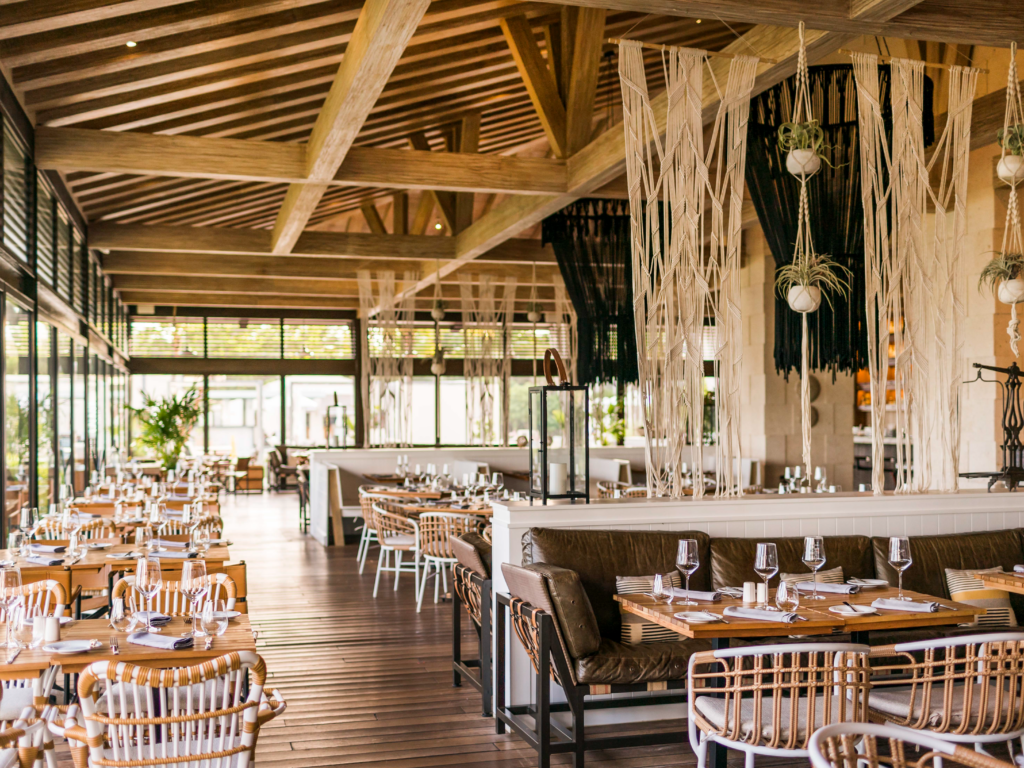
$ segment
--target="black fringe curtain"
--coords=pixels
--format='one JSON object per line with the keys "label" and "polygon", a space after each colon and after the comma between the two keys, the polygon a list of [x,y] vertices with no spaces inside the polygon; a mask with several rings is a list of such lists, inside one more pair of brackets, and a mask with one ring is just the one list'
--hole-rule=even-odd
{"label": "black fringe curtain", "polygon": [[552,245],[570,299],[577,315],[578,352],[577,357],[578,384],[605,382],[638,383],[638,370],[632,297],[633,285],[629,207],[626,201],[595,199],[581,199],[545,219],[542,225],[542,241]]}
{"label": "black fringe curtain", "polygon": [[[815,252],[828,255],[851,271],[849,297],[831,296],[833,308],[824,299],[819,309],[809,317],[811,369],[853,373],[867,365],[863,228],[856,85],[852,65],[827,65],[808,68],[813,117],[819,119],[829,150],[826,154],[833,167],[823,163],[820,171],[808,181],[808,202]],[[785,169],[786,154],[778,147],[777,132],[780,125],[792,119],[796,86],[795,75],[752,99],[748,135],[746,181],[760,222],[777,267],[792,262],[798,226],[799,181]],[[787,377],[792,370],[799,374],[801,362],[801,315],[790,309],[785,299],[775,295],[775,368]],[[934,141],[931,80],[926,77],[924,92],[924,139],[927,146]],[[890,67],[881,67],[880,94],[886,128],[891,131]]]}

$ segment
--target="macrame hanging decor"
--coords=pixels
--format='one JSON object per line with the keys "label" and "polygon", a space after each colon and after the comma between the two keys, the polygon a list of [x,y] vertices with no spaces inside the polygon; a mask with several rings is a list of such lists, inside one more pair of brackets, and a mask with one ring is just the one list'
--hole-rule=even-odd
{"label": "macrame hanging decor", "polygon": [[997,177],[1010,186],[1001,251],[983,269],[981,281],[995,288],[999,300],[1011,306],[1011,318],[1007,329],[1011,348],[1015,357],[1019,356],[1019,343],[1021,338],[1016,306],[1024,300],[1024,252],[1019,209],[1018,186],[1024,179],[1024,118],[1016,62],[1016,42],[1012,46],[1006,93],[1006,103],[1003,128],[996,135],[1001,149],[1001,156],[997,166]]}
{"label": "macrame hanging decor", "polygon": [[[360,303],[360,314],[367,326],[360,340],[361,380],[365,429],[364,444],[368,446],[403,447],[412,444],[412,407],[413,339],[414,299],[411,294],[399,303],[395,301],[395,274],[391,271],[378,272],[376,282],[376,291],[369,271],[359,270],[357,275]],[[405,272],[405,284],[415,284],[418,280],[418,272]]]}
{"label": "macrame hanging decor", "polygon": [[[872,54],[854,53],[853,60],[858,89],[862,190],[865,225],[865,261],[869,367],[872,416],[872,491],[878,496],[884,487],[887,388],[894,388],[897,493],[929,490],[954,491],[958,488],[960,435],[959,392],[964,363],[966,191],[972,110],[978,69],[949,66],[948,119],[930,160],[925,159],[922,114],[925,62],[902,59],[891,59],[892,141],[887,142],[879,96],[879,58]],[[934,226],[926,226],[929,203],[934,207]],[[939,179],[936,189],[929,180]]]}
{"label": "macrame hanging decor", "polygon": [[800,182],[798,225],[793,260],[777,270],[776,285],[779,295],[785,297],[791,309],[801,314],[801,371],[800,384],[802,459],[805,469],[805,477],[811,478],[812,454],[808,315],[820,307],[823,289],[826,299],[831,303],[830,293],[845,295],[849,289],[847,281],[848,270],[825,255],[815,254],[808,198],[808,180],[821,169],[823,158],[823,132],[812,115],[803,21],[799,26],[799,48],[796,78],[796,104],[792,122],[782,124],[778,133],[780,146],[787,151],[786,168]]}
{"label": "macrame hanging decor", "polygon": [[[702,354],[705,323],[709,318],[716,328],[714,344],[717,496],[742,493],[737,475],[739,460],[739,396],[741,343],[739,280],[739,258],[749,102],[759,59],[740,55],[711,64],[705,51],[672,47],[661,48],[667,91],[652,103],[647,87],[641,42],[620,41],[619,60],[631,224],[634,321],[650,495],[680,497],[684,494],[681,466],[688,441],[692,449],[694,497],[704,495],[703,437],[704,363]],[[721,101],[706,148],[702,116],[705,65]]]}

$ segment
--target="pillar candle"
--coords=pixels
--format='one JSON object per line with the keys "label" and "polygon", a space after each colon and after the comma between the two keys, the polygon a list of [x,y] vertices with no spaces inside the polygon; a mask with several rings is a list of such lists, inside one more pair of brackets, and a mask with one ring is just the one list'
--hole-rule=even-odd
{"label": "pillar candle", "polygon": [[567,464],[553,462],[549,464],[549,471],[548,475],[549,487],[548,491],[550,495],[563,495],[567,493],[568,479],[567,475],[568,471]]}

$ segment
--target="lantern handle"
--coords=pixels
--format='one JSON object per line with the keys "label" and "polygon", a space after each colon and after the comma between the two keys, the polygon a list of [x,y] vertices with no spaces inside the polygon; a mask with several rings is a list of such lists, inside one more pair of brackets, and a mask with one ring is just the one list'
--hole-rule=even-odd
{"label": "lantern handle", "polygon": [[555,386],[556,384],[552,375],[550,364],[553,357],[561,385],[567,386],[571,384],[566,368],[558,351],[553,348],[548,348],[544,354],[544,374],[548,385]]}

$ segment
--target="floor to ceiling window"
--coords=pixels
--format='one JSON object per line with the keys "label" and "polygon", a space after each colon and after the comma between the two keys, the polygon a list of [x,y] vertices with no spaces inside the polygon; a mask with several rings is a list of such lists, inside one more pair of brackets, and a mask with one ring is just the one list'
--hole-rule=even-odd
{"label": "floor to ceiling window", "polygon": [[261,457],[268,445],[275,445],[279,442],[281,429],[281,376],[248,376],[212,375],[208,377],[209,429],[210,451],[228,452],[239,457]]}
{"label": "floor to ceiling window", "polygon": [[[310,376],[285,376],[286,444],[290,446],[323,446],[328,444],[328,417],[333,421],[332,445],[355,445],[355,378],[350,376]],[[347,423],[347,434],[342,423]],[[339,408],[333,408],[336,402]]]}
{"label": "floor to ceiling window", "polygon": [[55,361],[52,354],[54,330],[48,323],[36,322],[36,411],[37,435],[36,466],[37,505],[40,510],[46,510],[54,496],[54,485],[56,478],[54,455],[55,420],[54,415],[55,388],[53,384]]}
{"label": "floor to ceiling window", "polygon": [[[192,375],[167,375],[146,374],[142,375],[133,375],[130,379],[131,394],[129,399],[133,408],[141,408],[144,404],[145,395],[155,400],[173,396],[181,396],[192,387],[199,391],[203,390],[203,377]],[[186,452],[191,455],[201,455],[204,451],[204,420],[201,416],[194,426],[185,445]],[[133,431],[133,435],[138,435],[137,426]]]}
{"label": "floor to ceiling window", "polygon": [[72,445],[73,471],[70,478],[77,492],[84,491],[86,475],[86,408],[87,374],[88,361],[86,347],[76,342],[73,345],[73,420]]}
{"label": "floor to ceiling window", "polygon": [[72,379],[74,370],[73,351],[73,342],[70,336],[57,329],[56,334],[57,355],[56,416],[58,463],[58,484],[65,485],[72,480],[73,460]]}
{"label": "floor to ceiling window", "polygon": [[32,418],[30,336],[31,313],[8,298],[4,303],[5,311],[4,334],[4,386],[5,404],[4,417],[5,514],[8,520],[30,502],[31,463],[30,442],[30,419]]}

